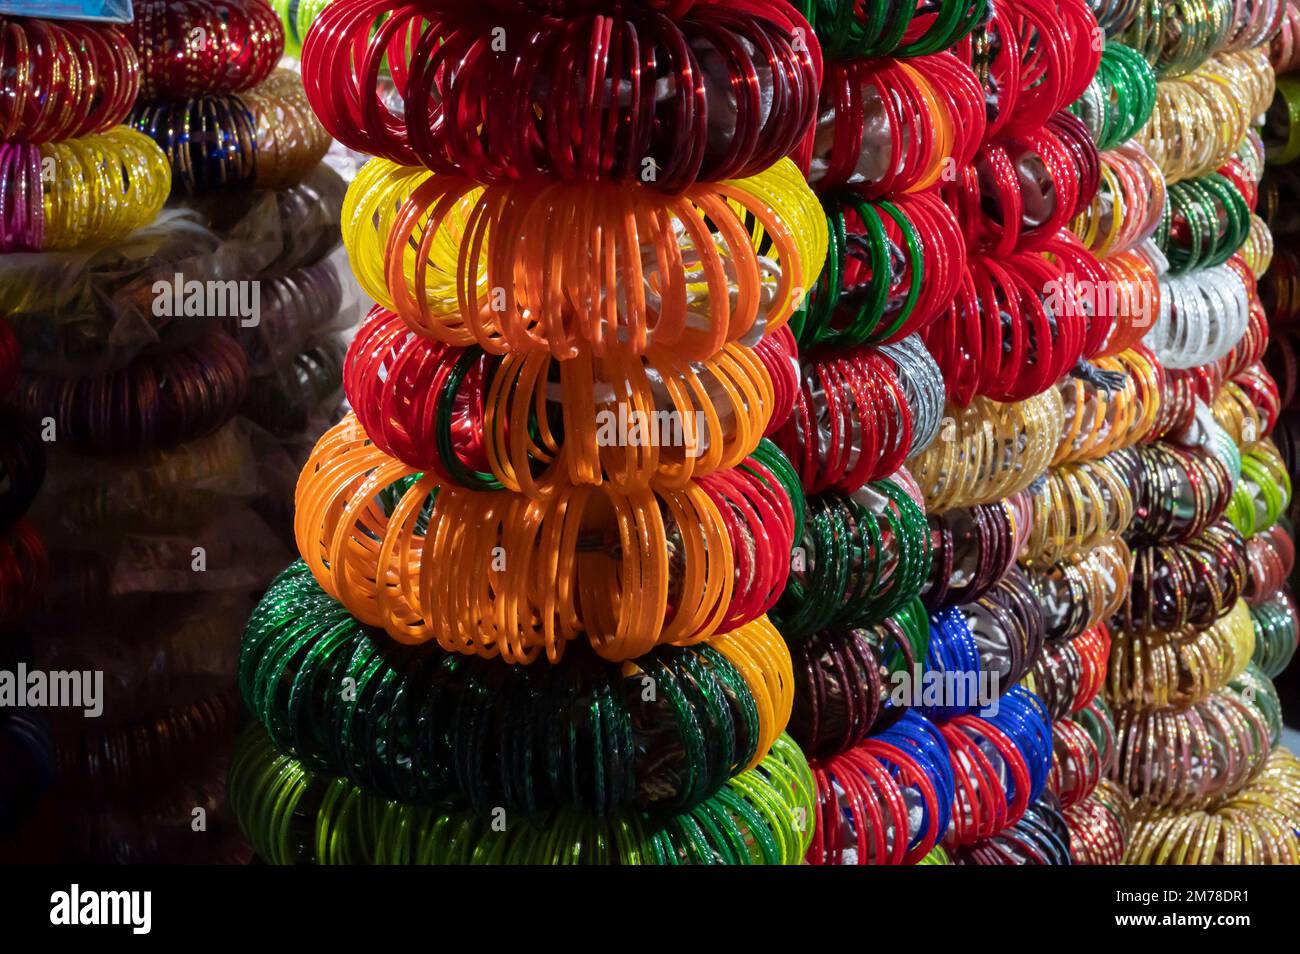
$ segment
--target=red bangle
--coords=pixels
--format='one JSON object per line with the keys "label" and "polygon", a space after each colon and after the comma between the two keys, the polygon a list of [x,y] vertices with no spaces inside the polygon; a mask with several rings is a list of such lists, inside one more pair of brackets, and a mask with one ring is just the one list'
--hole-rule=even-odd
{"label": "red bangle", "polygon": [[[453,12],[402,0],[335,0],[320,16],[304,44],[302,63],[307,95],[328,131],[347,146],[406,165],[422,165],[436,172],[465,174],[483,183],[518,179],[639,181],[664,191],[678,192],[696,182],[749,176],[776,163],[803,142],[816,113],[821,74],[820,52],[807,22],[788,5],[771,0],[697,6],[676,23],[659,12],[637,8],[559,19],[521,13],[503,38],[496,22],[469,4]],[[385,65],[403,105],[400,113],[389,110],[379,86]],[[617,102],[609,103],[609,88],[620,90]]]}
{"label": "red bangle", "polygon": [[110,25],[0,17],[0,140],[40,144],[103,132],[122,121],[135,102],[141,80],[139,61],[120,28]]}
{"label": "red bangle", "polygon": [[140,98],[142,103],[239,92],[257,85],[268,77],[284,52],[284,31],[278,15],[262,0],[136,0],[134,21],[126,27],[127,38],[137,53],[141,67]]}
{"label": "red bangle", "polygon": [[0,627],[8,627],[18,622],[32,610],[42,591],[48,575],[48,559],[44,544],[34,525],[23,518],[6,531],[0,532]]}

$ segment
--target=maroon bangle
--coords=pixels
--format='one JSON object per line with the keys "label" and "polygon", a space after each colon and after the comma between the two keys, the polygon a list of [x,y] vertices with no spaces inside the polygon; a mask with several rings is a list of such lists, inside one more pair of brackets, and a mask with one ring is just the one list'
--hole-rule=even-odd
{"label": "maroon bangle", "polygon": [[21,519],[9,529],[0,533],[0,629],[14,625],[30,613],[35,606],[45,586],[49,571],[47,552],[42,539],[35,527],[29,520]]}

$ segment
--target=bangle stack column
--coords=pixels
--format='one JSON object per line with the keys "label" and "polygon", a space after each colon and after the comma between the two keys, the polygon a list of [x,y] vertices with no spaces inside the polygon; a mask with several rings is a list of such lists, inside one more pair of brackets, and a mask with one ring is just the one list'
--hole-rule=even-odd
{"label": "bangle stack column", "polygon": [[272,862],[798,863],[811,837],[814,786],[804,756],[784,732],[793,701],[790,655],[766,615],[782,591],[805,509],[795,469],[765,436],[785,422],[799,388],[789,319],[826,258],[825,218],[787,154],[803,140],[815,115],[822,60],[811,29],[785,2],[702,3],[581,0],[491,0],[485,4],[336,0],[315,19],[302,50],[307,95],[326,128],[347,147],[378,155],[356,176],[344,208],[343,236],[360,283],[378,302],[348,352],[343,377],[353,412],[320,440],[297,485],[295,526],[302,559],[277,580],[248,624],[240,663],[244,698],[262,725],[245,739],[230,773],[236,812],[260,855]]}

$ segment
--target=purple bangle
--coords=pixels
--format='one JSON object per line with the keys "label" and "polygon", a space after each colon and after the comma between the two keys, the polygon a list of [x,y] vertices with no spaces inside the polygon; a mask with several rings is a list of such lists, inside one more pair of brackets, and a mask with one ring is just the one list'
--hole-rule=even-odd
{"label": "purple bangle", "polygon": [[0,143],[0,253],[40,250],[44,237],[44,215],[41,176],[41,157],[39,147],[31,144]]}

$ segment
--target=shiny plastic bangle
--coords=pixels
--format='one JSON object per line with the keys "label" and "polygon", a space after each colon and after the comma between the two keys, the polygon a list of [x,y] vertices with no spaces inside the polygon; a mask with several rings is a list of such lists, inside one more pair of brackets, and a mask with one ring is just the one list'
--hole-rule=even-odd
{"label": "shiny plastic bangle", "polygon": [[[485,184],[527,179],[554,182],[633,181],[674,194],[696,183],[756,175],[793,151],[804,138],[816,112],[821,73],[820,52],[805,21],[788,5],[762,0],[698,6],[678,21],[636,7],[556,19],[519,11],[505,28],[489,13],[462,5],[434,5],[396,0],[334,0],[318,18],[302,49],[302,68],[308,97],[329,133],[350,148],[409,166],[421,165],[442,175],[469,176]],[[394,81],[397,109],[382,100],[378,80],[385,66]],[[519,83],[520,75],[538,77],[535,83]],[[622,90],[611,104],[607,89]]]}
{"label": "shiny plastic bangle", "polygon": [[796,526],[792,502],[782,481],[754,457],[736,470],[707,476],[679,490],[655,489],[623,494],[604,488],[562,486],[544,501],[510,493],[482,493],[441,484],[375,449],[353,416],[346,417],[320,440],[298,481],[295,533],[299,549],[322,587],[367,625],[385,628],[399,642],[416,644],[435,639],[448,651],[501,657],[510,662],[532,662],[544,651],[551,662],[558,660],[568,642],[584,634],[600,656],[614,661],[638,657],[660,643],[688,645],[756,619],[770,608],[786,583]]}
{"label": "shiny plastic bangle", "polygon": [[1147,123],[1155,107],[1156,93],[1156,76],[1150,65],[1140,54],[1120,43],[1107,42],[1102,50],[1098,71],[1081,97],[1069,109],[1083,119],[1099,151],[1113,149],[1128,140]]}
{"label": "shiny plastic bangle", "polygon": [[141,102],[131,114],[130,124],[155,142],[167,156],[175,186],[190,196],[237,185],[278,190],[299,184],[327,153],[331,140],[312,113],[296,74],[284,68],[271,74],[264,82],[242,93],[149,103]]}
{"label": "shiny plastic bangle", "polygon": [[528,814],[558,806],[605,814],[627,806],[677,813],[713,796],[729,777],[756,766],[768,753],[791,714],[793,682],[789,653],[776,630],[763,619],[691,648],[662,647],[622,668],[576,650],[555,667],[506,667],[499,662],[424,650],[417,655],[392,645],[383,633],[365,629],[319,587],[300,561],[279,576],[251,618],[241,647],[241,691],[277,746],[314,771],[345,777],[368,791],[409,803],[436,804],[452,793],[482,812],[498,806]]}
{"label": "shiny plastic bangle", "polygon": [[243,352],[224,332],[211,330],[191,346],[172,352],[141,356],[124,370],[104,375],[64,379],[46,375],[26,377],[16,398],[21,409],[38,419],[53,418],[59,441],[98,454],[119,454],[173,446],[209,433],[231,418],[244,398],[248,385],[248,364]]}
{"label": "shiny plastic bangle", "polygon": [[1006,405],[979,398],[967,408],[949,408],[951,419],[942,425],[938,439],[908,464],[924,494],[926,513],[976,505],[1005,498],[1032,484],[1047,468],[1063,428],[1063,407],[1059,393],[1054,387],[1026,401]]}
{"label": "shiny plastic bangle", "polygon": [[1261,772],[1277,738],[1264,706],[1276,707],[1276,697],[1266,701],[1263,693],[1273,691],[1266,681],[1253,680],[1250,696],[1245,696],[1245,683],[1218,691],[1204,701],[1183,710],[1136,710],[1122,707],[1115,712],[1120,751],[1115,777],[1144,806],[1167,808],[1196,808],[1220,802],[1245,787]]}
{"label": "shiny plastic bangle", "polygon": [[1169,186],[1165,214],[1153,238],[1168,262],[1170,274],[1176,276],[1195,270],[1212,268],[1223,264],[1242,247],[1250,233],[1250,212],[1246,200],[1234,182],[1216,171],[1207,176],[1175,182]]}
{"label": "shiny plastic bangle", "polygon": [[929,625],[924,609],[915,601],[877,626],[844,630],[825,630],[789,643],[794,667],[794,705],[787,730],[807,755],[823,756],[845,751],[862,741],[870,733],[891,725],[904,715],[906,708],[890,705],[890,697],[901,673],[910,678],[914,668],[925,659],[929,638]]}
{"label": "shiny plastic bangle", "polygon": [[771,333],[787,322],[821,269],[827,246],[824,213],[794,165],[784,160],[754,178],[696,186],[671,199],[642,187],[520,184],[480,187],[471,180],[398,167],[378,158],[365,165],[349,189],[343,212],[343,237],[359,282],[378,302],[400,314],[415,331],[457,347],[476,343],[492,354],[550,352],[560,359],[573,358],[582,347],[599,357],[614,349],[640,355],[653,345],[671,347],[685,360],[703,359],[752,332]]}
{"label": "shiny plastic bangle", "polygon": [[1270,754],[1261,775],[1237,794],[1211,808],[1175,813],[1148,808],[1137,818],[1124,860],[1135,864],[1300,864],[1300,839],[1295,838],[1294,819],[1300,811],[1300,761],[1283,749]]}
{"label": "shiny plastic bangle", "polygon": [[928,610],[936,610],[942,606],[977,601],[994,586],[1013,565],[1021,546],[1029,534],[1032,511],[1026,508],[1023,516],[1006,500],[967,508],[956,508],[928,516],[932,545],[931,576],[920,594]]}
{"label": "shiny plastic bangle", "polygon": [[1237,269],[1230,264],[1222,264],[1172,276],[1162,276],[1159,309],[1155,321],[1143,341],[1166,369],[1184,369],[1209,364],[1225,356],[1240,340],[1250,326],[1251,304],[1250,290]]}
{"label": "shiny plastic bangle", "polygon": [[284,51],[284,32],[279,20],[265,0],[135,0],[134,19],[126,29],[128,40],[137,52],[141,67],[140,97],[143,101],[178,100],[194,96],[231,94],[256,85],[269,75]]}
{"label": "shiny plastic bangle", "polygon": [[986,593],[976,601],[959,607],[979,654],[979,671],[997,674],[1000,690],[1005,692],[1031,670],[1043,646],[1046,626],[1042,607],[1032,584],[1022,571],[1013,567]]}
{"label": "shiny plastic bangle", "polygon": [[1171,631],[1187,625],[1205,628],[1230,611],[1242,592],[1246,571],[1244,542],[1239,532],[1222,518],[1197,536],[1183,543],[1138,548],[1134,553],[1133,582],[1128,598],[1116,617],[1116,623],[1129,630],[1146,631],[1154,630]]}
{"label": "shiny plastic bangle", "polygon": [[278,754],[263,733],[253,729],[241,740],[231,765],[229,788],[231,803],[244,831],[262,859],[274,864],[798,864],[812,835],[814,788],[806,761],[788,737],[781,737],[767,758],[756,767],[729,781],[720,793],[688,812],[656,818],[629,810],[605,817],[569,811],[554,812],[529,819],[507,815],[503,832],[487,818],[465,810],[412,806],[368,794],[345,780],[316,775],[288,756]]}
{"label": "shiny plastic bangle", "polygon": [[6,405],[0,405],[0,529],[6,528],[25,514],[44,482],[46,470],[46,449],[38,419],[33,419]]}
{"label": "shiny plastic bangle", "polygon": [[1232,496],[1233,477],[1225,462],[1204,448],[1188,448],[1172,443],[1152,443],[1134,449],[1136,467],[1132,472],[1132,487],[1135,506],[1134,519],[1129,528],[1132,540],[1139,543],[1176,543],[1196,537],[1222,516]]}
{"label": "shiny plastic bangle", "polygon": [[948,847],[968,846],[994,835],[1019,821],[1045,788],[1051,764],[1052,744],[1050,721],[1041,701],[1026,689],[1017,685],[999,700],[999,712],[987,718],[966,714],[938,726],[951,752],[954,793],[952,823],[944,840]]}
{"label": "shiny plastic bangle", "polygon": [[1095,255],[1107,258],[1136,248],[1155,233],[1160,224],[1166,202],[1166,186],[1163,173],[1137,142],[1131,141],[1100,154],[1100,179],[1098,192],[1070,224],[1070,228]]}
{"label": "shiny plastic bangle", "polygon": [[984,94],[971,68],[950,53],[905,60],[883,59],[834,60],[827,65],[817,123],[809,147],[808,181],[821,193],[850,187],[861,198],[871,199],[927,190],[938,183],[947,168],[966,166],[973,158],[985,132]]}
{"label": "shiny plastic bangle", "polygon": [[1151,433],[1158,418],[1160,393],[1163,387],[1163,369],[1148,349],[1140,345],[1112,357],[1097,359],[1091,368],[1109,375],[1118,375],[1123,382],[1117,389],[1112,386],[1113,378],[1108,380],[1095,376],[1070,376],[1056,386],[1061,391],[1065,414],[1065,432],[1053,461],[1054,465],[1072,461],[1095,459],[1140,443]]}
{"label": "shiny plastic bangle", "polygon": [[1104,685],[1111,642],[1110,630],[1102,622],[1069,639],[1048,641],[1033,670],[1033,682],[1039,697],[1053,721],[1081,713],[1096,700]]}
{"label": "shiny plastic bangle", "polygon": [[1275,524],[1289,505],[1291,497],[1291,480],[1276,448],[1271,441],[1266,440],[1255,444],[1242,456],[1242,478],[1235,485],[1227,515],[1239,532],[1247,539]]}
{"label": "shiny plastic bangle", "polygon": [[1021,560],[1030,566],[1042,567],[1088,553],[1111,536],[1128,530],[1135,511],[1132,459],[1126,452],[1095,460],[1061,465],[1052,469],[1036,492],[1032,492],[1033,526],[1020,553]]}
{"label": "shiny plastic bangle", "polygon": [[[838,194],[822,197],[829,244],[825,267],[790,323],[799,341],[806,346],[824,344],[843,347],[897,341],[931,324],[949,306],[958,289],[966,266],[966,243],[953,213],[933,194],[906,195],[871,203],[855,195]],[[906,264],[895,260],[902,253]]]}
{"label": "shiny plastic bangle", "polygon": [[1280,23],[1277,31],[1269,41],[1269,58],[1276,74],[1281,75],[1296,72],[1300,67],[1300,12],[1300,7],[1289,0],[1280,0]]}
{"label": "shiny plastic bangle", "polygon": [[609,484],[622,491],[645,489],[653,480],[663,487],[683,487],[693,478],[738,466],[790,411],[799,392],[795,345],[788,329],[780,329],[753,349],[733,342],[702,363],[685,363],[670,349],[655,349],[640,358],[611,353],[606,359],[583,354],[571,361],[557,362],[546,352],[526,357],[485,355],[478,347],[456,348],[415,335],[396,314],[375,306],[350,347],[343,378],[350,402],[368,436],[387,454],[449,482],[476,489],[504,488],[538,497],[549,495],[558,483]]}
{"label": "shiny plastic bangle", "polygon": [[787,585],[770,616],[787,639],[798,639],[821,630],[854,628],[878,623],[900,610],[917,596],[930,568],[930,539],[922,508],[895,479],[872,483],[853,495],[830,493],[808,499],[802,540],[798,540]]}
{"label": "shiny plastic bangle", "polygon": [[1122,538],[1117,536],[1101,536],[1091,548],[1031,574],[1031,580],[1042,607],[1047,638],[1056,641],[1071,638],[1097,626],[1107,619],[1122,605],[1130,584],[1132,555]]}
{"label": "shiny plastic bangle", "polygon": [[1270,598],[1251,608],[1251,614],[1255,635],[1255,648],[1252,660],[1269,679],[1275,678],[1286,669],[1294,657],[1300,635],[1300,625],[1295,604],[1290,594],[1279,590]]}
{"label": "shiny plastic bangle", "polygon": [[37,144],[101,133],[122,122],[136,99],[140,83],[140,65],[121,28],[106,24],[5,17],[0,22],[0,141],[18,141]]}
{"label": "shiny plastic bangle", "polygon": [[1203,701],[1222,686],[1239,675],[1251,660],[1255,647],[1254,627],[1245,602],[1239,600],[1222,619],[1202,630],[1147,631],[1138,635],[1117,628],[1112,635],[1112,647],[1107,672],[1107,699],[1115,705],[1157,709],[1184,708]]}
{"label": "shiny plastic bangle", "polygon": [[1291,535],[1291,528],[1286,522],[1280,521],[1274,526],[1260,532],[1247,541],[1247,558],[1249,565],[1249,576],[1244,598],[1252,608],[1272,599],[1285,584],[1295,567],[1295,543]]}
{"label": "shiny plastic bangle", "polygon": [[928,855],[949,828],[954,796],[954,767],[948,745],[932,723],[910,710],[895,724],[842,753],[811,762],[817,797],[813,835],[806,859],[812,865],[888,865],[915,864]]}
{"label": "shiny plastic bangle", "polygon": [[0,626],[7,628],[16,624],[29,614],[40,598],[49,575],[48,557],[43,540],[33,524],[25,519],[20,519],[10,527],[0,531]]}
{"label": "shiny plastic bangle", "polygon": [[1102,779],[1092,794],[1063,811],[1070,834],[1070,855],[1075,864],[1098,865],[1119,865],[1122,861],[1130,836],[1133,807],[1132,800],[1123,790],[1108,779]]}

